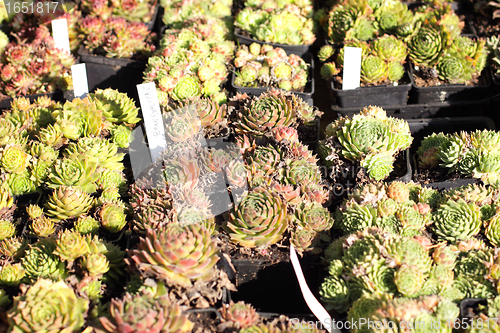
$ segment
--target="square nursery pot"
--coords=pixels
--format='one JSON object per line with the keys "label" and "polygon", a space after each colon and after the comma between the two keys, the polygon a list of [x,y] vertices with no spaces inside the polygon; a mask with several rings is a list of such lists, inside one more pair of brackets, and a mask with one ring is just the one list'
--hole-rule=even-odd
{"label": "square nursery pot", "polygon": [[[223,267],[230,279],[235,285],[238,291],[230,294],[231,300],[235,302],[243,300],[261,311],[270,312],[275,312],[289,314],[310,314],[310,310],[305,302],[291,262],[288,257],[287,260],[278,262],[265,259],[232,259],[230,266],[227,262],[223,262]],[[323,275],[324,267],[318,262],[309,261],[306,253],[300,260],[303,272],[310,289],[313,291],[319,290],[319,287],[323,280]]]}
{"label": "square nursery pot", "polygon": [[149,31],[158,31],[158,29],[156,29],[160,26],[157,24],[157,20],[160,9],[160,5],[158,4],[156,4],[154,9],[153,14],[150,20],[146,23],[145,23]]}
{"label": "square nursery pot", "polygon": [[[461,131],[470,131],[487,129],[488,130],[495,130],[495,125],[492,119],[480,116],[478,117],[437,118],[409,119],[408,122],[414,140],[412,145],[411,152],[413,157],[412,162],[415,175],[418,174],[419,170],[416,156],[416,152],[423,138],[434,133],[442,132],[446,134]],[[445,190],[465,185],[478,183],[479,180],[472,178],[464,178],[462,179],[449,180],[438,182],[433,182],[426,185],[438,190]]]}
{"label": "square nursery pot", "polygon": [[[28,98],[31,102],[34,102],[38,97],[47,96],[51,98],[52,100],[62,102],[65,100],[65,92],[59,90],[55,92],[49,93],[36,94],[21,96],[17,96],[17,98],[22,97]],[[9,97],[0,101],[0,109],[10,109],[11,104],[14,99],[10,97]]]}
{"label": "square nursery pot", "polygon": [[108,58],[104,56],[90,54],[83,46],[78,52],[80,59],[80,63],[86,63],[89,91],[91,92],[99,88],[101,89],[110,88],[116,89],[123,93],[127,93],[129,97],[133,98],[138,102],[138,95],[136,85],[143,83],[143,73],[146,68],[147,62],[129,59],[119,58]]}
{"label": "square nursery pot", "polygon": [[[309,78],[307,82],[303,92],[290,91],[294,94],[300,97],[305,100],[313,99],[311,98],[315,90],[314,71],[314,61],[313,57],[311,53],[307,52],[302,57],[305,62],[309,65]],[[272,87],[244,87],[236,86],[234,82],[236,77],[236,73],[232,73],[231,86],[234,92],[239,93],[245,93],[251,96],[258,96]]]}
{"label": "square nursery pot", "polygon": [[485,68],[480,75],[478,85],[452,84],[444,84],[439,86],[427,87],[419,87],[415,85],[414,74],[415,72],[413,63],[410,63],[410,74],[412,89],[410,93],[410,103],[421,104],[445,102],[458,101],[477,101],[491,97],[493,93],[491,74],[489,69]]}
{"label": "square nursery pot", "polygon": [[333,106],[337,106],[343,108],[362,108],[371,105],[383,106],[407,105],[408,93],[411,88],[411,80],[407,68],[402,79],[402,83],[396,86],[389,85],[365,87],[360,87],[355,89],[345,90],[339,90],[335,88],[334,79],[330,80],[330,92]]}
{"label": "square nursery pot", "polygon": [[235,27],[235,31],[234,33],[237,40],[239,44],[249,45],[253,43],[261,44],[267,44],[273,46],[274,48],[278,47],[284,49],[287,54],[295,54],[301,56],[308,52],[309,49],[312,44],[304,45],[290,45],[274,43],[270,43],[262,41],[257,40],[253,38],[245,36],[243,31],[239,28]]}

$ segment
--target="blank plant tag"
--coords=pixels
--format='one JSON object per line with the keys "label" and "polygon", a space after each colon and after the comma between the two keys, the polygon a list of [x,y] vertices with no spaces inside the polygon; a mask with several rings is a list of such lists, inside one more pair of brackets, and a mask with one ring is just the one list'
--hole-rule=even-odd
{"label": "blank plant tag", "polygon": [[62,50],[69,52],[70,52],[70,47],[68,29],[67,20],[65,19],[58,19],[56,20],[52,20],[51,25],[52,23],[52,30],[53,38],[55,42],[55,47]]}
{"label": "blank plant tag", "polygon": [[83,98],[89,93],[88,86],[87,76],[85,63],[84,63],[71,66],[73,86],[74,90],[74,96],[77,98]]}
{"label": "blank plant tag", "polygon": [[329,314],[326,310],[316,298],[309,288],[304,276],[299,260],[294,247],[291,243],[290,245],[290,259],[296,275],[303,296],[306,303],[311,311],[321,323],[324,329],[325,329],[330,333],[340,333],[340,330],[335,326],[333,321]]}
{"label": "blank plant tag", "polygon": [[160,157],[160,153],[165,150],[167,145],[164,125],[159,102],[154,82],[151,82],[137,85],[137,88],[145,125],[146,133],[148,140],[151,159],[153,163]]}
{"label": "blank plant tag", "polygon": [[360,76],[362,56],[362,49],[354,47],[344,47],[344,53],[343,76],[343,83],[342,90],[346,90],[355,89],[360,87]]}

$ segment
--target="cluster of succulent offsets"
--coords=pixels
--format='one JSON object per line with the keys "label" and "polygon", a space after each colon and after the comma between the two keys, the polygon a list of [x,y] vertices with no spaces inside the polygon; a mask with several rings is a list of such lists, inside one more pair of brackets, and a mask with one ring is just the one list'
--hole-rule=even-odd
{"label": "cluster of succulent offsets", "polygon": [[234,62],[235,67],[238,68],[234,81],[235,85],[241,87],[274,87],[290,91],[303,91],[309,79],[309,66],[300,56],[292,54],[288,56],[282,48],[275,48],[267,44],[261,45],[253,42],[250,46],[242,45],[236,50]]}
{"label": "cluster of succulent offsets", "polygon": [[280,4],[280,2],[268,1],[264,1],[255,7],[246,3],[247,7],[239,11],[235,18],[234,25],[249,34],[251,37],[264,42],[291,45],[310,45],[316,40],[314,23],[312,18],[313,12],[313,8],[312,3],[305,1],[306,2],[288,3]]}
{"label": "cluster of succulent offsets", "polygon": [[178,102],[199,97],[209,97],[214,101],[221,103],[225,102],[227,98],[223,90],[223,84],[227,79],[229,72],[227,65],[233,57],[235,47],[234,42],[227,39],[227,29],[222,21],[218,19],[207,19],[201,24],[194,24],[190,27],[179,30],[166,30],[158,50],[149,60],[144,75],[145,82],[155,82],[160,103],[164,106]]}
{"label": "cluster of succulent offsets", "polygon": [[[343,43],[347,46],[363,47],[363,64],[366,70],[362,71],[362,80],[368,83],[381,83],[387,78],[402,76],[403,70],[394,61],[404,62],[407,53],[410,60],[414,63],[416,71],[424,73],[423,75],[449,83],[466,83],[478,76],[486,65],[487,55],[486,41],[460,35],[464,26],[449,4],[438,1],[434,3],[418,6],[411,12],[406,5],[398,1],[379,1],[373,2],[366,0],[361,1],[347,0],[334,7],[327,16],[318,14],[323,25],[328,32],[329,40],[332,44]],[[331,60],[323,71],[325,77],[335,75],[337,70]],[[381,48],[375,45],[369,47],[363,42],[373,40],[370,44],[380,43]],[[383,36],[378,43],[376,37],[383,34],[391,35],[392,37]],[[325,56],[330,56],[328,49],[324,49]],[[336,63],[337,67],[343,63]],[[377,60],[377,56],[383,58]],[[388,63],[384,64],[384,58]]]}
{"label": "cluster of succulent offsets", "polygon": [[498,150],[500,143],[500,133],[492,130],[477,130],[473,132],[459,132],[451,134],[435,133],[423,139],[417,152],[419,167],[423,169],[434,169],[439,167],[447,169],[451,172],[455,172],[462,176],[475,178],[480,180],[485,184],[498,184],[500,177],[500,154]]}
{"label": "cluster of succulent offsets", "polygon": [[[7,211],[12,204],[8,198],[13,195],[21,195],[37,192],[43,195],[41,200],[24,208],[26,212],[23,219],[26,224],[25,231],[38,237],[47,237],[70,225],[81,234],[96,234],[101,227],[109,233],[115,233],[126,227],[126,205],[120,198],[127,190],[123,161],[124,154],[118,153],[118,145],[127,146],[130,140],[131,127],[140,120],[137,117],[138,111],[133,101],[124,94],[109,89],[97,92],[84,99],[75,99],[62,105],[42,96],[32,104],[25,97],[14,100],[9,111],[3,114],[0,120],[2,127],[0,149],[0,164],[4,207]],[[22,231],[23,226],[14,221],[15,216],[10,212],[10,217],[2,221],[1,240],[7,239]]]}
{"label": "cluster of succulent offsets", "polygon": [[86,15],[94,17],[99,17],[105,21],[106,20],[111,17],[120,17],[132,22],[142,22],[146,23],[151,21],[155,8],[152,1],[138,0],[83,0],[80,5],[81,9]]}
{"label": "cluster of succulent offsets", "polygon": [[153,53],[156,49],[154,43],[155,33],[150,32],[145,24],[141,22],[129,22],[125,19],[120,17],[111,17],[105,20],[98,17],[89,16],[84,18],[77,24],[78,36],[87,50],[92,53],[104,55],[107,57],[127,58],[138,57],[147,57]]}
{"label": "cluster of succulent offsets", "polygon": [[218,18],[223,20],[228,24],[232,24],[232,16],[231,18],[233,1],[231,0],[181,0],[161,0],[160,4],[165,8],[163,18],[163,23],[169,27],[177,29],[182,27],[187,20],[203,18]]}
{"label": "cluster of succulent offsets", "polygon": [[[368,84],[382,84],[388,80],[391,82],[398,82],[403,76],[405,72],[404,64],[408,54],[408,49],[406,43],[402,40],[390,35],[385,35],[370,42],[354,40],[346,41],[344,45],[347,47],[358,47],[362,49],[361,76],[361,82]],[[344,62],[344,48],[340,49],[334,61],[333,61],[336,51],[334,47],[330,45],[325,45],[319,50],[318,55],[319,59],[324,62],[321,69],[321,75],[323,79],[330,79],[337,74],[343,68]]]}
{"label": "cluster of succulent offsets", "polygon": [[[320,141],[319,154],[327,167],[332,168],[331,177],[339,177],[347,162],[360,166],[365,169],[369,178],[376,180],[383,180],[387,178],[394,168],[393,164],[398,153],[410,147],[413,140],[408,124],[405,120],[387,116],[386,111],[379,107],[369,106],[351,118],[343,117],[328,125],[326,129],[326,140]],[[339,158],[344,161],[339,163]]]}
{"label": "cluster of succulent offsets", "polygon": [[34,38],[30,43],[24,40],[11,42],[6,45],[1,55],[0,78],[2,82],[0,92],[0,97],[12,97],[33,94],[51,93],[57,90],[68,90],[72,89],[72,82],[70,72],[71,66],[76,63],[73,56],[67,52],[55,48],[55,43],[47,27],[41,26],[36,29]]}

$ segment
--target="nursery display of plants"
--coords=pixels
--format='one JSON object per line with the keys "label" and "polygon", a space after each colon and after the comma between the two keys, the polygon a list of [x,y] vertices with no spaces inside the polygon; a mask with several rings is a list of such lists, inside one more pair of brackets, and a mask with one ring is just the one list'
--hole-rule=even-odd
{"label": "nursery display of plants", "polygon": [[0,333],[296,333],[383,332],[500,333],[500,130],[500,1],[299,0],[85,0],[78,1],[0,0]]}

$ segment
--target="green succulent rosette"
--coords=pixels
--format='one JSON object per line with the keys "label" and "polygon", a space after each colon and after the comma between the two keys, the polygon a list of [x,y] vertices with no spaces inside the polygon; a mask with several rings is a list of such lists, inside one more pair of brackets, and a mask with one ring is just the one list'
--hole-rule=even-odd
{"label": "green succulent rosette", "polygon": [[467,203],[460,198],[457,202],[450,200],[437,208],[432,217],[433,223],[432,228],[436,235],[441,239],[450,241],[465,240],[473,236],[478,234],[482,225],[480,209],[473,203]]}
{"label": "green succulent rosette", "polygon": [[349,289],[348,283],[341,277],[335,276],[330,276],[324,279],[326,280],[321,285],[319,293],[321,297],[322,302],[326,304],[328,309],[333,309],[340,312],[346,312],[349,308],[351,304]]}
{"label": "green succulent rosette", "polygon": [[422,25],[408,43],[409,57],[416,65],[432,66],[438,62],[443,51],[447,47],[449,38],[446,32],[439,28],[432,26],[426,26]]}
{"label": "green succulent rosette", "polygon": [[16,228],[14,224],[10,221],[6,220],[0,220],[0,241],[13,237],[16,233]]}
{"label": "green succulent rosette", "polygon": [[363,230],[370,227],[376,226],[378,219],[377,212],[374,208],[369,205],[360,205],[356,203],[351,203],[346,206],[341,212],[341,216],[340,225],[341,229],[345,232],[350,233]]}
{"label": "green succulent rosette", "polygon": [[78,258],[88,253],[89,249],[88,245],[84,237],[77,231],[72,231],[66,230],[57,237],[56,244],[56,248],[53,253],[59,256],[63,260],[70,262],[74,261]]}
{"label": "green succulent rosette", "polygon": [[394,281],[399,292],[406,297],[412,297],[418,295],[426,276],[417,268],[412,266],[402,265],[398,270],[395,275],[395,279]]}
{"label": "green succulent rosette", "polygon": [[14,298],[14,304],[8,315],[9,326],[12,332],[55,332],[68,333],[77,331],[85,324],[85,314],[88,308],[88,300],[76,296],[72,288],[62,281],[57,282],[53,282],[49,280],[41,279],[34,284],[23,294]]}
{"label": "green succulent rosette", "polygon": [[26,170],[30,161],[31,157],[25,150],[21,145],[10,145],[3,148],[0,154],[0,166],[4,172],[11,173],[18,173],[22,172]]}
{"label": "green succulent rosette", "polygon": [[37,280],[39,277],[44,278],[49,278],[55,280],[64,279],[67,275],[66,265],[57,255],[53,253],[56,247],[55,241],[51,239],[44,239],[30,246],[25,255],[21,260],[21,263],[25,272],[25,277],[32,281]]}
{"label": "green succulent rosette", "polygon": [[126,210],[125,205],[121,202],[110,202],[105,204],[99,208],[99,212],[98,215],[100,219],[100,222],[103,228],[110,232],[115,233],[119,232],[125,227],[127,223],[126,218]]}
{"label": "green succulent rosette", "polygon": [[79,233],[83,235],[90,234],[97,234],[99,229],[99,222],[94,218],[90,216],[80,216],[76,222],[75,224],[75,228]]}
{"label": "green succulent rosette", "polygon": [[51,219],[44,217],[38,217],[33,220],[30,226],[30,229],[36,236],[41,237],[47,237],[54,233],[55,231],[55,223]]}
{"label": "green succulent rosette", "polygon": [[95,103],[97,108],[103,112],[103,115],[107,121],[114,123],[136,124],[141,120],[138,116],[139,110],[136,106],[134,100],[126,94],[110,88],[102,90],[100,89],[95,90],[93,93],[89,94],[89,99]]}
{"label": "green succulent rosette", "polygon": [[25,274],[25,271],[20,263],[14,264],[4,264],[0,269],[0,286],[7,287],[16,287],[20,285]]}
{"label": "green succulent rosette", "polygon": [[57,160],[48,176],[48,186],[51,188],[57,188],[63,185],[78,188],[88,193],[94,193],[97,188],[95,184],[96,177],[95,168],[95,164],[91,163],[85,158],[79,158],[72,154],[70,157]]}
{"label": "green succulent rosette", "polygon": [[377,84],[386,80],[387,76],[387,63],[381,58],[377,56],[373,55],[369,55],[362,60],[361,69],[361,78],[364,82],[372,84]]}
{"label": "green succulent rosette", "polygon": [[123,148],[129,148],[130,144],[132,141],[132,130],[128,127],[124,125],[119,125],[114,127],[113,127],[110,132],[111,132],[111,139],[118,147]]}
{"label": "green succulent rosette", "polygon": [[193,76],[185,76],[178,81],[174,88],[172,92],[172,98],[176,100],[182,100],[199,96],[201,93],[201,84],[198,78]]}
{"label": "green succulent rosette", "polygon": [[68,157],[75,155],[81,160],[87,159],[89,164],[105,168],[112,170],[123,170],[124,166],[122,162],[125,155],[122,153],[118,153],[118,146],[109,140],[98,137],[86,137],[84,138],[80,138],[77,142],[73,142],[69,144],[65,151],[65,155]]}
{"label": "green succulent rosette", "polygon": [[277,193],[272,192],[263,187],[258,187],[246,195],[232,210],[230,214],[230,219],[224,229],[229,233],[232,241],[242,246],[251,248],[271,245],[281,240],[285,231],[288,226],[288,221],[286,218],[286,213],[287,206],[280,198]]}
{"label": "green succulent rosette", "polygon": [[294,114],[292,101],[282,92],[268,92],[261,94],[258,98],[254,98],[247,102],[237,115],[237,119],[234,124],[238,133],[261,136],[272,129],[279,126],[290,126],[293,122],[293,116]]}
{"label": "green succulent rosette", "polygon": [[93,199],[88,194],[76,188],[63,186],[61,186],[55,190],[49,198],[45,205],[47,209],[46,212],[47,216],[58,222],[69,218],[78,217],[87,213],[93,205]]}

